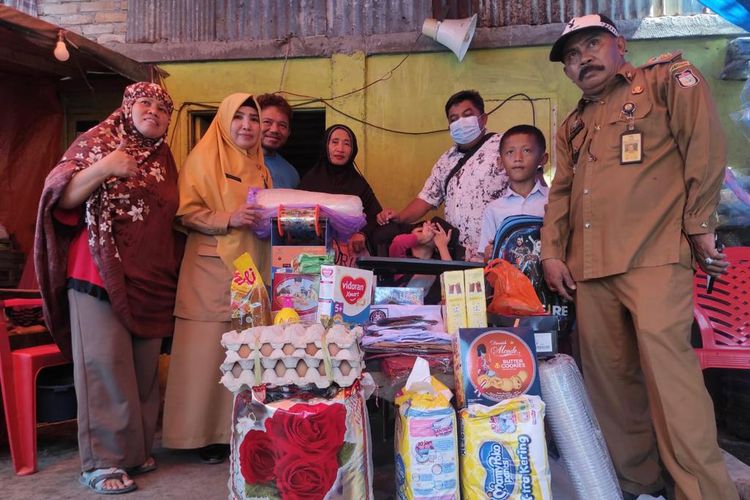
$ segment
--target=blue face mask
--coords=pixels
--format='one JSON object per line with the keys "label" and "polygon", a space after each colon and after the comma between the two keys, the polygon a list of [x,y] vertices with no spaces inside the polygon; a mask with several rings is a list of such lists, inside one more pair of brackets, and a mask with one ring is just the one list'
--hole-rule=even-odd
{"label": "blue face mask", "polygon": [[478,117],[474,116],[466,116],[468,117],[463,117],[451,123],[449,128],[451,137],[456,144],[461,145],[470,144],[480,136],[482,131],[478,122]]}

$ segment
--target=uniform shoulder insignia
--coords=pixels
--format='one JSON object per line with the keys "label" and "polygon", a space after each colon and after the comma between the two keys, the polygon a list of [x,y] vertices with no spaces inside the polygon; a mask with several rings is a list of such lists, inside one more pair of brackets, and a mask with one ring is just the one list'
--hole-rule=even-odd
{"label": "uniform shoulder insignia", "polygon": [[682,51],[675,51],[673,52],[664,53],[658,56],[650,58],[641,68],[646,68],[654,65],[661,64],[674,61],[682,56]]}
{"label": "uniform shoulder insignia", "polygon": [[672,75],[678,83],[680,87],[684,88],[688,88],[696,86],[700,83],[700,78],[698,74],[691,68],[687,67],[680,70],[676,72],[672,71]]}

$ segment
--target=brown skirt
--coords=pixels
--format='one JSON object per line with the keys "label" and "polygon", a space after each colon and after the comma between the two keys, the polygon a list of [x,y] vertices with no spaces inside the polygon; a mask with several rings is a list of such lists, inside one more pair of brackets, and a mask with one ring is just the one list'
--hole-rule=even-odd
{"label": "brown skirt", "polygon": [[220,343],[222,334],[230,329],[230,322],[210,322],[189,320],[176,318],[175,331],[170,362],[165,399],[162,439],[163,446],[167,448],[186,449],[198,448],[212,444],[229,444],[232,425],[232,393],[219,383],[221,373],[219,368],[225,357],[224,349]]}

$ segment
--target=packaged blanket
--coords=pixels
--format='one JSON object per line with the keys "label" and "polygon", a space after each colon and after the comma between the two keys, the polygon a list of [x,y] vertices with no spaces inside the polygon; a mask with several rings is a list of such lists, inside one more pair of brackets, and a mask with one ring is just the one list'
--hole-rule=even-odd
{"label": "packaged blanket", "polygon": [[242,391],[236,394],[234,404],[230,462],[229,499],[329,500],[372,499],[372,468],[369,423],[363,390],[359,382],[352,387],[339,390],[329,397],[300,392],[293,397],[264,403],[265,395],[261,392]]}
{"label": "packaged blanket", "polygon": [[463,498],[470,499],[511,500],[546,500],[552,498],[550,473],[547,455],[544,427],[544,404],[540,397],[523,395],[489,407],[475,403],[459,412],[461,432],[460,457],[461,473],[461,487]]}

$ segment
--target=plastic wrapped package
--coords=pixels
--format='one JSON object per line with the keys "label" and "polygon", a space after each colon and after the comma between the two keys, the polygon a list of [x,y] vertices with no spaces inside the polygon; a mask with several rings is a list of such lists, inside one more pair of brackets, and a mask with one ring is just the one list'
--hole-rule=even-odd
{"label": "plastic wrapped package", "polygon": [[373,498],[372,485],[372,466],[369,421],[362,386],[358,383],[350,388],[340,389],[332,398],[305,396],[264,403],[262,393],[243,391],[236,394],[234,404],[230,462],[229,499],[347,500],[352,499],[369,500]]}
{"label": "plastic wrapped package", "polygon": [[[540,397],[523,395],[499,403],[491,407],[475,404],[459,411],[461,433],[460,448],[461,482],[462,497],[467,499],[514,500],[534,499],[539,500],[552,499],[551,476],[548,462],[544,428],[545,406]],[[608,497],[585,496],[580,498],[604,498]]]}
{"label": "plastic wrapped package", "polygon": [[573,486],[580,499],[596,498],[617,500],[622,498],[620,487],[600,428],[586,394],[581,375],[574,361],[570,356],[559,354],[553,358],[539,363],[539,369],[542,391],[547,408],[547,419],[549,427]]}
{"label": "plastic wrapped package", "polygon": [[240,330],[245,328],[271,324],[271,307],[267,289],[259,272],[251,256],[246,252],[233,261],[235,268],[230,286],[231,306],[231,325],[233,329]]}
{"label": "plastic wrapped package", "polygon": [[450,403],[452,394],[446,386],[430,375],[428,361],[418,357],[405,386],[397,395],[395,401],[399,408],[396,420],[395,438],[397,495],[400,500],[460,500],[458,464],[457,424],[455,412]]}
{"label": "plastic wrapped package", "polygon": [[266,189],[255,191],[255,202],[262,207],[261,215],[262,223],[256,225],[254,231],[259,238],[266,239],[271,235],[271,217],[276,216],[280,206],[294,209],[319,207],[319,215],[328,218],[335,239],[347,240],[367,223],[359,196],[322,193],[288,189]]}

